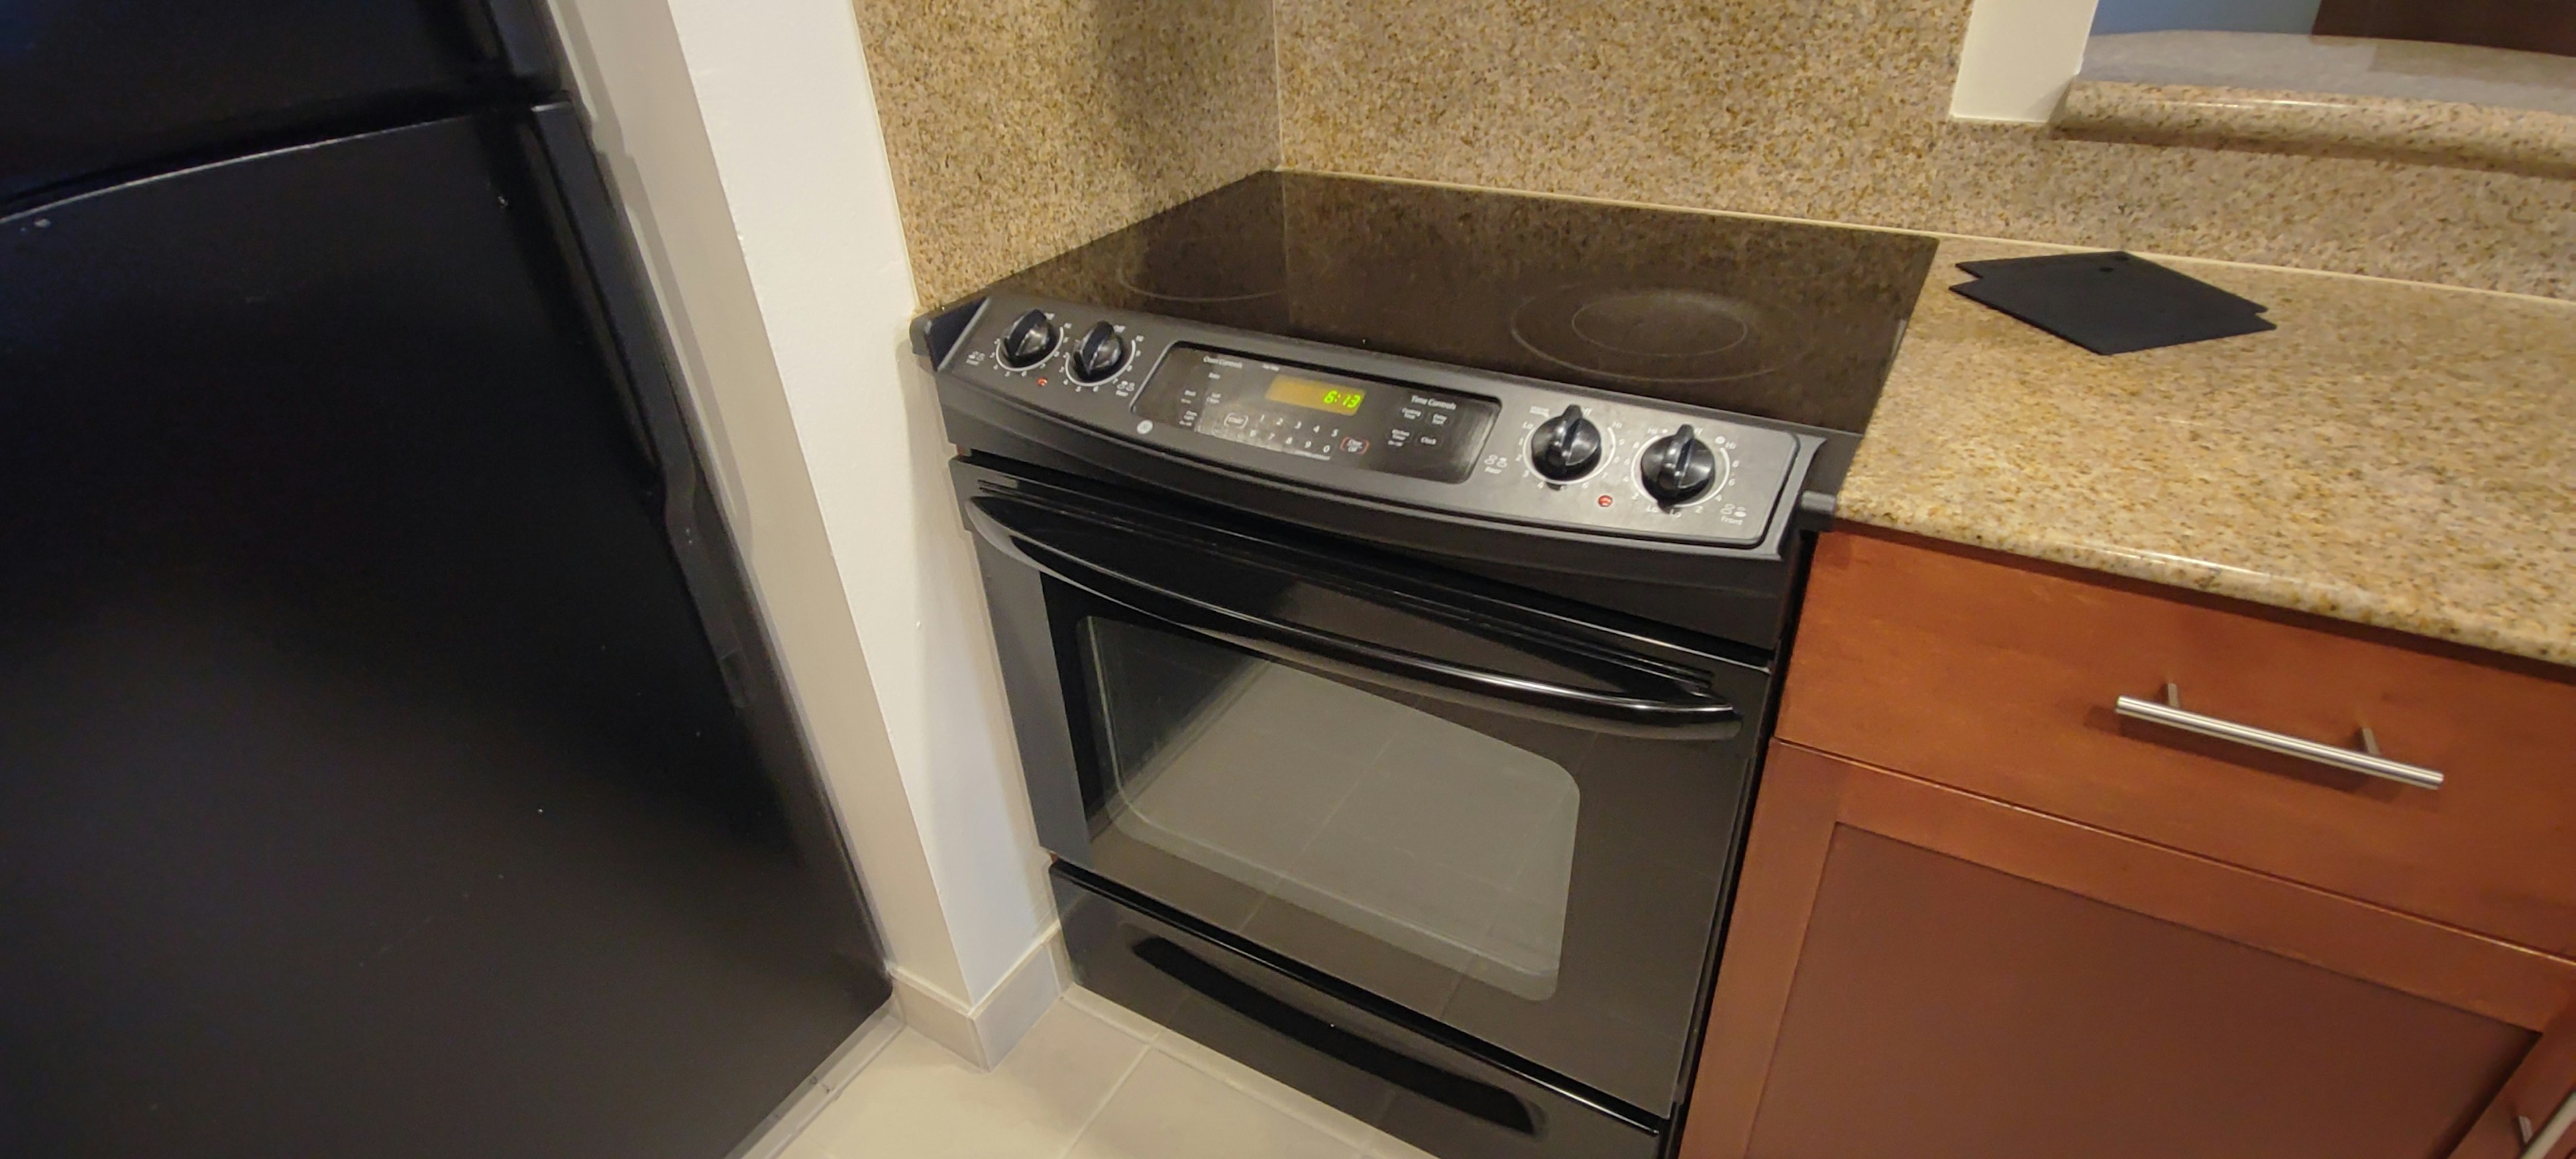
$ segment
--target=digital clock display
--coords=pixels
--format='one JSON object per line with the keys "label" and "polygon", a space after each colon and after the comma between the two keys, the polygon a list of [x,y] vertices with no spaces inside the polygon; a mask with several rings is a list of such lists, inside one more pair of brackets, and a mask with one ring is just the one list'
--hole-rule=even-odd
{"label": "digital clock display", "polygon": [[1356,414],[1365,396],[1365,390],[1354,386],[1333,384],[1281,374],[1271,380],[1263,396],[1270,401],[1347,416]]}
{"label": "digital clock display", "polygon": [[[1495,399],[1389,380],[1363,380],[1328,369],[1304,367],[1177,342],[1151,373],[1133,406],[1137,435],[1169,440],[1168,428],[1258,451],[1307,460],[1306,470],[1328,469],[1379,473],[1449,484],[1464,483],[1477,470],[1482,448],[1502,409]],[[1185,439],[1178,448],[1205,455],[1235,453]]]}

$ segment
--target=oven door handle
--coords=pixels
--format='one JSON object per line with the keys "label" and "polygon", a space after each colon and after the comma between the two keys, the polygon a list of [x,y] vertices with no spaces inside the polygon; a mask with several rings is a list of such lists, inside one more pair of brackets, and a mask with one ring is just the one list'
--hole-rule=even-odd
{"label": "oven door handle", "polygon": [[[1275,660],[1457,702],[1572,721],[1587,729],[1674,739],[1728,739],[1742,731],[1742,713],[1705,684],[1667,666],[1611,664],[1641,687],[1611,691],[1587,689],[1428,656],[1240,609],[1186,590],[1182,582],[1162,580],[1082,554],[1010,519],[1006,513],[1024,503],[977,498],[965,505],[978,532],[990,543],[1033,568],[1111,603]],[[1578,671],[1601,671],[1605,658],[1550,646],[1523,633],[1511,643],[1515,649]],[[1045,514],[1080,519],[1084,516],[1050,509]]]}

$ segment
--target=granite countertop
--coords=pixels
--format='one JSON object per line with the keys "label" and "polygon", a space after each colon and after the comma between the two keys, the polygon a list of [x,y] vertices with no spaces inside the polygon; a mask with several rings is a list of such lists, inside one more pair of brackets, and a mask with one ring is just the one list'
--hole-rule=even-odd
{"label": "granite countertop", "polygon": [[2576,176],[2576,58],[2468,45],[2247,32],[2157,31],[2092,37],[2081,70],[2051,122],[2057,135],[2086,140],[2305,153],[2518,173],[2549,178]]}
{"label": "granite countertop", "polygon": [[2079,80],[2069,87],[2051,126],[2057,134],[2075,139],[2208,148],[2277,148],[2285,151],[2499,171],[2553,178],[2576,177],[2576,115],[2469,104],[2275,90]]}
{"label": "granite countertop", "polygon": [[2403,631],[2554,663],[2576,665],[2576,303],[2356,277],[2158,257],[2158,261],[2268,305],[2278,331],[2103,358],[1948,291],[1965,279],[1955,262],[2066,251],[2012,242],[1945,239],[1839,503],[1841,519]]}
{"label": "granite countertop", "polygon": [[2525,110],[2576,116],[2576,58],[2545,53],[2435,42],[2229,31],[2173,30],[2093,36],[2087,43],[2078,81],[2292,91],[2313,96],[2336,95]]}

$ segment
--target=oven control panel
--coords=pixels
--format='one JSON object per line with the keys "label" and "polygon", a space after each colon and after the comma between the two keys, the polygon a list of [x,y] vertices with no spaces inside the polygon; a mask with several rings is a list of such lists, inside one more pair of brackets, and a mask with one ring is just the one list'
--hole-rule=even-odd
{"label": "oven control panel", "polygon": [[1817,437],[1748,418],[1138,314],[1008,295],[989,298],[941,365],[942,374],[1119,439],[1217,464],[1374,499],[1506,521],[1735,547],[1761,545],[1791,498],[1789,484],[1820,445]]}
{"label": "oven control panel", "polygon": [[1144,387],[1134,412],[1143,419],[1312,461],[1455,484],[1470,478],[1500,408],[1495,400],[1457,392],[1380,382],[1189,344],[1177,344],[1167,353]]}

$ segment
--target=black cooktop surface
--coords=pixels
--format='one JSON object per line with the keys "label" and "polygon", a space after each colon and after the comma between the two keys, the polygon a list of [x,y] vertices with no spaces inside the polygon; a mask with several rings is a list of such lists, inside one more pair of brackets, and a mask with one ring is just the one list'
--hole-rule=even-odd
{"label": "black cooktop surface", "polygon": [[1006,279],[994,287],[1612,390],[1657,399],[1854,432],[1863,430],[1880,393],[1902,329],[1927,275],[1936,242],[1920,235],[1291,172],[1257,174]]}

